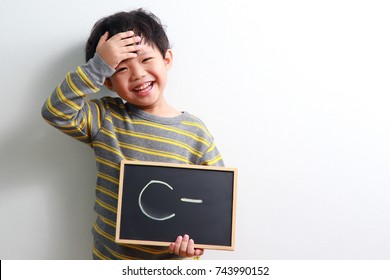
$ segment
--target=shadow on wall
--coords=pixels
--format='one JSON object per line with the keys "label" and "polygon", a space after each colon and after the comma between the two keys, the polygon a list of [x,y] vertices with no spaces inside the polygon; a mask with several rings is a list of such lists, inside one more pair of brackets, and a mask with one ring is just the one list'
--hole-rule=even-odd
{"label": "shadow on wall", "polygon": [[15,123],[12,130],[2,136],[0,151],[2,162],[0,170],[1,185],[0,190],[2,205],[1,219],[7,226],[0,230],[2,236],[0,258],[5,259],[91,259],[92,237],[90,231],[95,215],[93,209],[96,172],[93,151],[86,145],[63,134],[46,123],[41,116],[41,108],[45,100],[59,83],[65,78],[66,72],[76,68],[83,60],[83,46],[77,46],[61,57],[53,58],[53,63],[49,63],[49,68],[39,70],[39,74],[33,72],[34,80],[34,85],[28,85],[28,92],[19,93],[28,96],[34,96],[28,100],[28,110],[14,113],[28,116],[24,122]]}

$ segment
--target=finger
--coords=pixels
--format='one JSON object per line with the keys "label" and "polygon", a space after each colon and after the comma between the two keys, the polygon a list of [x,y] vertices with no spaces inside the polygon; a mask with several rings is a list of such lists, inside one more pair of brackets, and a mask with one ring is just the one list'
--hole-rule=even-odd
{"label": "finger", "polygon": [[120,55],[120,61],[123,61],[128,59],[137,57],[137,53],[135,52],[127,52]]}
{"label": "finger", "polygon": [[187,251],[189,242],[189,236],[186,234],[185,234],[182,240],[180,247],[180,256],[185,256],[187,255]]}
{"label": "finger", "polygon": [[107,39],[109,35],[108,31],[107,30],[100,38],[98,42],[98,46],[105,42],[106,40],[107,42]]}
{"label": "finger", "polygon": [[142,38],[139,36],[135,36],[131,37],[128,37],[121,40],[121,43],[124,43],[122,44],[128,46],[133,45],[137,45],[141,42]]}
{"label": "finger", "polygon": [[192,239],[190,239],[188,243],[187,250],[187,256],[190,257],[194,256],[195,255],[194,240]]}
{"label": "finger", "polygon": [[137,52],[142,49],[142,46],[138,45],[133,45],[135,46],[127,46],[120,49],[120,52],[123,53],[133,53]]}
{"label": "finger", "polygon": [[178,236],[175,242],[174,253],[177,255],[181,254],[180,253],[180,249],[182,240],[182,236]]}
{"label": "finger", "polygon": [[194,254],[194,256],[202,256],[204,253],[204,249],[195,249]]}
{"label": "finger", "polygon": [[168,249],[171,254],[174,253],[175,243],[173,242],[169,245]]}
{"label": "finger", "polygon": [[132,31],[126,31],[124,32],[120,32],[111,37],[110,40],[122,40],[124,39],[133,37],[136,34]]}

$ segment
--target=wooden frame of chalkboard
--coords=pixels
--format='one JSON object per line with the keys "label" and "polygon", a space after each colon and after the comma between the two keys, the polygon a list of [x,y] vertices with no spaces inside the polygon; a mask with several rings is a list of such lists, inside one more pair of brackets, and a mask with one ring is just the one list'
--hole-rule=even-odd
{"label": "wooden frame of chalkboard", "polygon": [[117,215],[116,242],[122,244],[132,244],[166,246],[175,241],[177,236],[187,234],[194,240],[196,248],[224,250],[234,250],[235,240],[235,232],[237,184],[237,168],[177,164],[123,160],[121,164]]}

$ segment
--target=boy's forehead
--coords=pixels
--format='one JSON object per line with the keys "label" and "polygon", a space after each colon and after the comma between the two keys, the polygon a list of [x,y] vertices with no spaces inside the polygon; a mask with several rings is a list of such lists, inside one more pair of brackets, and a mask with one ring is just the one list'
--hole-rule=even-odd
{"label": "boy's forehead", "polygon": [[143,48],[138,51],[137,52],[138,55],[143,55],[153,53],[157,51],[158,52],[157,48],[152,44],[148,43],[146,43],[146,44],[142,41],[140,45],[143,46],[141,47]]}

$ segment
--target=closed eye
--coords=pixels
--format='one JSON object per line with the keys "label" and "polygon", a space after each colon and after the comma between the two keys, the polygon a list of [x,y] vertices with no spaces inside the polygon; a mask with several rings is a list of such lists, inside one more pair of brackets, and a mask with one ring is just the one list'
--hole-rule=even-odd
{"label": "closed eye", "polygon": [[122,72],[127,70],[127,68],[125,67],[124,67],[117,69],[118,70],[114,73],[117,73]]}
{"label": "closed eye", "polygon": [[143,63],[147,62],[153,59],[153,57],[149,57],[144,59],[143,58],[142,63]]}

